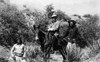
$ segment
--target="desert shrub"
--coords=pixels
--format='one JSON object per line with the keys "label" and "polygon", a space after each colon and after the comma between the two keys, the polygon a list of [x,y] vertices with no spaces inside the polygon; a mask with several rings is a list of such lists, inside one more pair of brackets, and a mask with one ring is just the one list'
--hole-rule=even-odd
{"label": "desert shrub", "polygon": [[56,13],[59,20],[64,19],[66,21],[70,19],[70,17],[66,14],[64,14],[66,13],[60,10],[57,10]]}
{"label": "desert shrub", "polygon": [[91,44],[92,44],[94,40],[98,40],[99,38],[100,37],[96,34],[99,33],[100,29],[97,23],[98,23],[99,19],[100,18],[96,15],[94,15],[86,19],[86,21],[81,21],[80,24],[81,24],[79,28],[79,29],[81,33],[82,36],[83,34],[84,39],[85,39]]}
{"label": "desert shrub", "polygon": [[87,41],[89,46],[87,47],[90,49],[88,55],[87,53],[88,58],[94,57],[95,56],[99,53],[100,49],[100,47],[99,42],[100,44],[99,39],[100,28],[98,24],[99,20],[99,19],[98,15],[85,15],[86,19],[85,21],[80,21],[80,23],[79,30],[84,39]]}
{"label": "desert shrub", "polygon": [[90,59],[92,57],[94,57],[99,53],[100,49],[100,41],[98,39],[97,41],[93,41],[92,47],[91,45],[90,47],[90,51],[89,55]]}
{"label": "desert shrub", "polygon": [[[20,11],[19,12],[15,6],[12,6],[8,4],[4,6],[3,5],[4,9],[3,7],[0,13],[0,28],[1,26],[0,31],[0,36],[1,42],[0,40],[0,45],[7,46],[5,47],[10,46],[12,46],[15,42],[16,44],[16,41],[18,37],[22,37],[23,41],[25,41],[25,40],[30,42],[34,41],[34,36],[33,32],[30,31],[28,27],[27,25],[26,27],[26,24],[25,19],[23,15]],[[0,7],[2,7],[1,5]]]}
{"label": "desert shrub", "polygon": [[8,62],[8,60],[4,58],[0,58],[0,62]]}
{"label": "desert shrub", "polygon": [[38,62],[38,61],[42,62],[43,60],[42,61],[43,55],[43,54],[40,48],[40,46],[33,43],[30,43],[30,42],[25,45],[27,45],[26,48],[26,56],[28,60],[29,58],[29,60]]}

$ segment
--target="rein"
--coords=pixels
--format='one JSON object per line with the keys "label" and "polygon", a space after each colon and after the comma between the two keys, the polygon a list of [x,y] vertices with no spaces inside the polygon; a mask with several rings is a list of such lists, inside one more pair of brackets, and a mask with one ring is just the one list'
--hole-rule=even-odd
{"label": "rein", "polygon": [[40,29],[38,30],[40,31],[44,34],[46,35],[48,32],[46,31],[44,31]]}

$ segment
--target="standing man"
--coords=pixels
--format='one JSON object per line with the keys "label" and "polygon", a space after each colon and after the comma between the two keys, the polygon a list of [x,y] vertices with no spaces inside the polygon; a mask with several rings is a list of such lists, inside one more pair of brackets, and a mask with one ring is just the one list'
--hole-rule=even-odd
{"label": "standing man", "polygon": [[66,40],[67,38],[69,42],[78,44],[79,45],[80,41],[81,43],[83,39],[82,38],[81,34],[79,32],[78,28],[76,24],[76,21],[74,20],[70,20],[68,21],[69,25],[67,35]]}
{"label": "standing man", "polygon": [[74,40],[74,38],[75,40],[78,34],[78,29],[76,25],[76,21],[72,20],[70,20],[69,22],[68,20],[69,26],[69,35],[68,33],[69,38]]}
{"label": "standing man", "polygon": [[87,40],[83,39],[85,38],[80,34],[77,24],[76,26],[76,21],[74,20],[70,20],[69,23],[69,28],[68,32],[69,30],[68,35],[69,41],[73,43],[77,43],[75,44],[79,46],[82,48],[83,48],[88,45]]}
{"label": "standing man", "polygon": [[26,62],[25,57],[25,47],[23,43],[22,44],[22,39],[20,37],[17,41],[16,45],[15,43],[14,45],[11,49],[11,56],[15,62]]}

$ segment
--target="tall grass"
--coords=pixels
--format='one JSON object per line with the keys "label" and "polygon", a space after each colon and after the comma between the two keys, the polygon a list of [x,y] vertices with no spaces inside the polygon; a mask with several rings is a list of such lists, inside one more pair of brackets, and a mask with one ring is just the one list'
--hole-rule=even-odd
{"label": "tall grass", "polygon": [[8,62],[8,60],[4,58],[0,58],[0,62]]}
{"label": "tall grass", "polygon": [[96,40],[98,41],[93,41],[93,45],[90,46],[91,51],[90,52],[89,57],[94,57],[99,53],[100,49],[100,40]]}
{"label": "tall grass", "polygon": [[28,61],[32,61],[35,62],[33,61],[38,62],[43,62],[42,55],[42,51],[40,50],[40,46],[35,44],[29,43],[26,47],[26,56],[28,60]]}
{"label": "tall grass", "polygon": [[100,40],[96,41],[93,41],[93,45],[88,46],[90,47],[81,48],[76,46],[76,44],[71,44],[71,47],[69,48],[67,48],[68,54],[68,58],[69,62],[74,62],[72,61],[80,62],[90,59],[97,56],[95,55],[98,55],[100,50]]}

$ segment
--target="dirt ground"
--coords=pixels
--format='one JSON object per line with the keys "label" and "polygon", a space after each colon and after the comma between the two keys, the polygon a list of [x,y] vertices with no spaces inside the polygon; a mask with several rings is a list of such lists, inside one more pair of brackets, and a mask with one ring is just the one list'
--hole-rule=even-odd
{"label": "dirt ground", "polygon": [[[1,46],[0,47],[0,58],[3,58],[8,59],[10,56],[10,51],[8,49]],[[62,62],[62,60],[63,60],[61,55],[55,54],[51,54],[52,60],[51,58],[50,62]],[[1,61],[0,60],[0,62],[1,62]]]}
{"label": "dirt ground", "polygon": [[63,60],[62,56],[57,54],[51,54],[52,60],[51,58],[51,62],[62,62]]}
{"label": "dirt ground", "polygon": [[[0,47],[0,58],[4,58],[7,59],[9,58],[10,54],[8,49],[1,46]],[[51,58],[53,58],[49,61],[52,62],[62,62],[63,59],[61,55],[59,54],[51,54]],[[96,55],[96,56],[84,61],[81,62],[100,62],[100,54]],[[3,62],[5,61],[1,61],[1,59],[0,60],[0,62]],[[37,62],[39,61],[34,61]]]}

